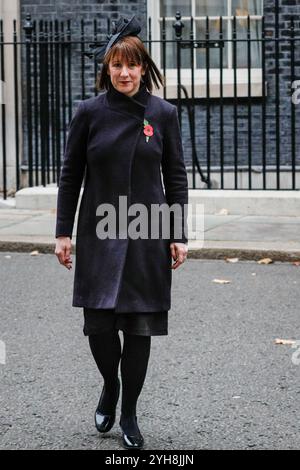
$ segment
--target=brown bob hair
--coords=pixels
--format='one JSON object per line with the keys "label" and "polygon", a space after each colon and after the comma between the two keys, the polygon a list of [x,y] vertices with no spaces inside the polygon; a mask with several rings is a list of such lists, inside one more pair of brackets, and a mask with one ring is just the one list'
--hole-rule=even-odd
{"label": "brown bob hair", "polygon": [[145,70],[145,74],[142,79],[144,82],[149,92],[152,93],[154,84],[158,90],[160,85],[165,86],[165,79],[153,61],[140,38],[136,36],[125,36],[113,46],[107,53],[104,58],[102,68],[97,77],[96,88],[98,91],[107,90],[112,86],[110,77],[107,73],[110,61],[115,58],[122,59],[128,63],[133,62],[139,65],[142,65]]}

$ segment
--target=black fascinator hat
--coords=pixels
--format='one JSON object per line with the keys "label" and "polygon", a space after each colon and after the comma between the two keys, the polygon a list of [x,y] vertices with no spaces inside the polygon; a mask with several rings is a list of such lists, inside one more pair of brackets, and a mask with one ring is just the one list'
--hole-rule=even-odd
{"label": "black fascinator hat", "polygon": [[121,16],[118,21],[113,23],[112,33],[107,36],[106,43],[97,48],[97,44],[90,44],[89,47],[94,50],[88,52],[83,53],[92,60],[94,58],[97,62],[103,62],[104,56],[108,51],[115,43],[121,39],[126,36],[137,36],[141,30],[141,26],[139,21],[135,15],[129,19]]}

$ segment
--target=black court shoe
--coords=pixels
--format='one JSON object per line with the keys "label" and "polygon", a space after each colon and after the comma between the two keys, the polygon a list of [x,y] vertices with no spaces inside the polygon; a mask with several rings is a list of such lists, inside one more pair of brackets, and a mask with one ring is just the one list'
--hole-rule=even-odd
{"label": "black court shoe", "polygon": [[[119,423],[122,431],[122,443],[124,448],[129,449],[142,449],[144,445],[144,441],[143,437],[140,433],[136,435],[132,435],[126,434],[122,428],[121,423]],[[137,421],[137,417],[135,417],[136,422]]]}
{"label": "black court shoe", "polygon": [[[95,425],[98,432],[103,433],[110,431],[114,424],[116,415],[116,410],[114,409],[114,412],[108,415],[106,414],[101,413],[100,408],[101,410],[101,404],[102,398],[104,394],[105,387],[103,385],[101,396],[99,401],[98,406],[95,412]],[[120,381],[118,378],[118,389],[116,402],[114,407],[115,409],[116,408],[119,397],[120,389]]]}

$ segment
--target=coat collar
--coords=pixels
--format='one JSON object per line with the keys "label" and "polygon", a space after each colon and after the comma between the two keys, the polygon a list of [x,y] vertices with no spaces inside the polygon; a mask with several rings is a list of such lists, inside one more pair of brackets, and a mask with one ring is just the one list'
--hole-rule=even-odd
{"label": "coat collar", "polygon": [[107,101],[107,105],[112,109],[134,116],[139,119],[143,120],[145,112],[150,94],[147,89],[145,84],[141,83],[139,90],[136,94],[130,97],[119,91],[111,85],[109,89],[106,94]]}

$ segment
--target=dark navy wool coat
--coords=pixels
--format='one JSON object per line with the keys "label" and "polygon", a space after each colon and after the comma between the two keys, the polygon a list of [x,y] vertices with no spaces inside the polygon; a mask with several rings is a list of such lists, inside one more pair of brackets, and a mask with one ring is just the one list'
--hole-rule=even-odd
{"label": "dark navy wool coat", "polygon": [[[96,233],[96,225],[102,219],[95,213],[100,204],[109,203],[115,206],[118,219],[119,195],[128,196],[128,204],[143,203],[149,208],[151,204],[178,203],[183,207],[188,201],[188,186],[178,116],[176,107],[161,98],[151,95],[143,84],[133,98],[129,97],[112,87],[106,92],[82,101],[73,117],[68,130],[68,136],[59,184],[57,206],[56,236],[72,236],[75,215],[82,182],[85,174],[84,190],[79,210],[76,240],[76,261],[74,278],[73,307],[113,309],[117,312],[144,312],[165,311],[171,309],[171,283],[172,277],[170,243],[174,241],[187,243],[186,235],[175,239],[171,228],[170,239],[133,239],[129,237],[122,239],[99,239]],[[154,132],[147,143],[144,131],[144,118],[153,127]],[[184,214],[181,221],[183,229],[187,222]]]}

